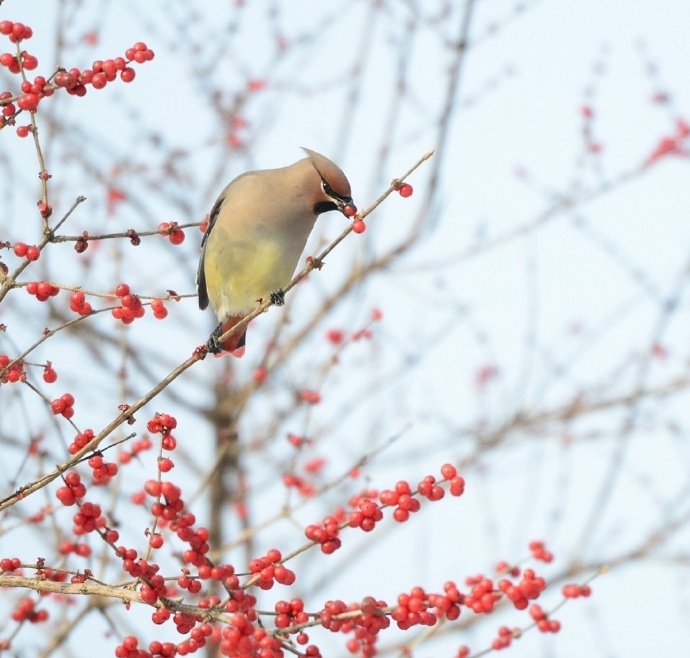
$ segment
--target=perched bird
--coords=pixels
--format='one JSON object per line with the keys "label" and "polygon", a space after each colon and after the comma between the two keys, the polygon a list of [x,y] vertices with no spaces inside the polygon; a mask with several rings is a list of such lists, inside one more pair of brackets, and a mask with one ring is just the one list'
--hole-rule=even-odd
{"label": "perched bird", "polygon": [[284,294],[282,288],[289,283],[317,218],[322,213],[337,209],[349,218],[357,213],[352,200],[350,183],[340,168],[325,156],[305,148],[307,157],[287,167],[245,173],[232,180],[221,193],[210,213],[208,228],[202,242],[202,251],[197,276],[199,306],[203,311],[210,303],[219,321],[207,344],[208,350],[214,354],[224,349],[241,356],[245,344],[246,328],[241,329],[220,344],[218,338],[257,307],[257,303],[267,299],[282,306]]}

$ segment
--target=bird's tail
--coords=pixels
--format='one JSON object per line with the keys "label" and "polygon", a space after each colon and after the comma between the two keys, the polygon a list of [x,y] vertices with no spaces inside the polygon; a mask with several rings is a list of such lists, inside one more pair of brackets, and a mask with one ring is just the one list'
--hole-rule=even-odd
{"label": "bird's tail", "polygon": [[[247,327],[245,327],[231,335],[223,344],[223,348],[238,358],[244,355],[246,338]],[[221,335],[230,329],[244,318],[243,314],[229,317],[223,324]]]}

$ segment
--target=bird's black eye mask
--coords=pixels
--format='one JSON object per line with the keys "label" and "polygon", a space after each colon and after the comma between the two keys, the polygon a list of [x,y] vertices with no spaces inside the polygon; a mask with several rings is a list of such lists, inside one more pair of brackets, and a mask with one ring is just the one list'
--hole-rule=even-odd
{"label": "bird's black eye mask", "polygon": [[[352,199],[350,198],[343,197],[336,193],[325,180],[322,179],[322,189],[326,195],[333,199],[337,208],[341,204],[344,206],[352,203]],[[340,201],[340,204],[336,203]]]}

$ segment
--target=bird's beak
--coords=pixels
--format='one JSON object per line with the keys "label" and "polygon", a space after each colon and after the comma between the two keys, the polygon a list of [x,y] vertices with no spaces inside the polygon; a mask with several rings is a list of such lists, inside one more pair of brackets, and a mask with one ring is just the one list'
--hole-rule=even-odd
{"label": "bird's beak", "polygon": [[343,203],[338,204],[338,208],[345,216],[350,218],[355,216],[357,212],[357,208],[351,200]]}

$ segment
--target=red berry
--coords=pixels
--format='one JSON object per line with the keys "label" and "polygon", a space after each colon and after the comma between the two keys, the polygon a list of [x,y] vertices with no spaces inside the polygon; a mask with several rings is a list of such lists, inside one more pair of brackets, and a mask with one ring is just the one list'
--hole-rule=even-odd
{"label": "red berry", "polygon": [[40,255],[40,250],[35,246],[28,246],[26,254],[26,258],[30,261],[35,261],[39,259]]}
{"label": "red berry", "polygon": [[361,220],[355,220],[352,225],[352,229],[355,233],[359,234],[363,233],[366,229],[366,227],[365,223]]}
{"label": "red berry", "polygon": [[20,242],[15,244],[13,249],[16,256],[22,258],[26,256],[28,250],[28,246],[24,243]]}
{"label": "red berry", "polygon": [[91,82],[92,86],[96,89],[101,89],[105,87],[107,83],[107,76],[103,73],[94,73],[93,78],[92,76]]}
{"label": "red berry", "polygon": [[17,103],[21,110],[30,111],[36,109],[39,100],[37,95],[32,93],[22,95],[18,100]]}
{"label": "red berry", "polygon": [[38,65],[38,59],[32,55],[24,52],[22,62],[23,68],[26,70],[35,70]]}
{"label": "red berry", "polygon": [[183,244],[185,237],[185,232],[179,229],[175,229],[170,232],[169,237],[170,242],[175,245]]}
{"label": "red berry", "polygon": [[46,383],[53,383],[57,380],[58,376],[55,370],[50,366],[46,366],[43,374],[43,378]]}
{"label": "red berry", "polygon": [[397,190],[401,197],[406,198],[410,197],[413,193],[413,189],[411,185],[407,183],[402,183],[397,189]]}
{"label": "red berry", "polygon": [[159,534],[152,534],[149,539],[149,544],[152,548],[156,549],[162,547],[164,542],[163,537]]}

